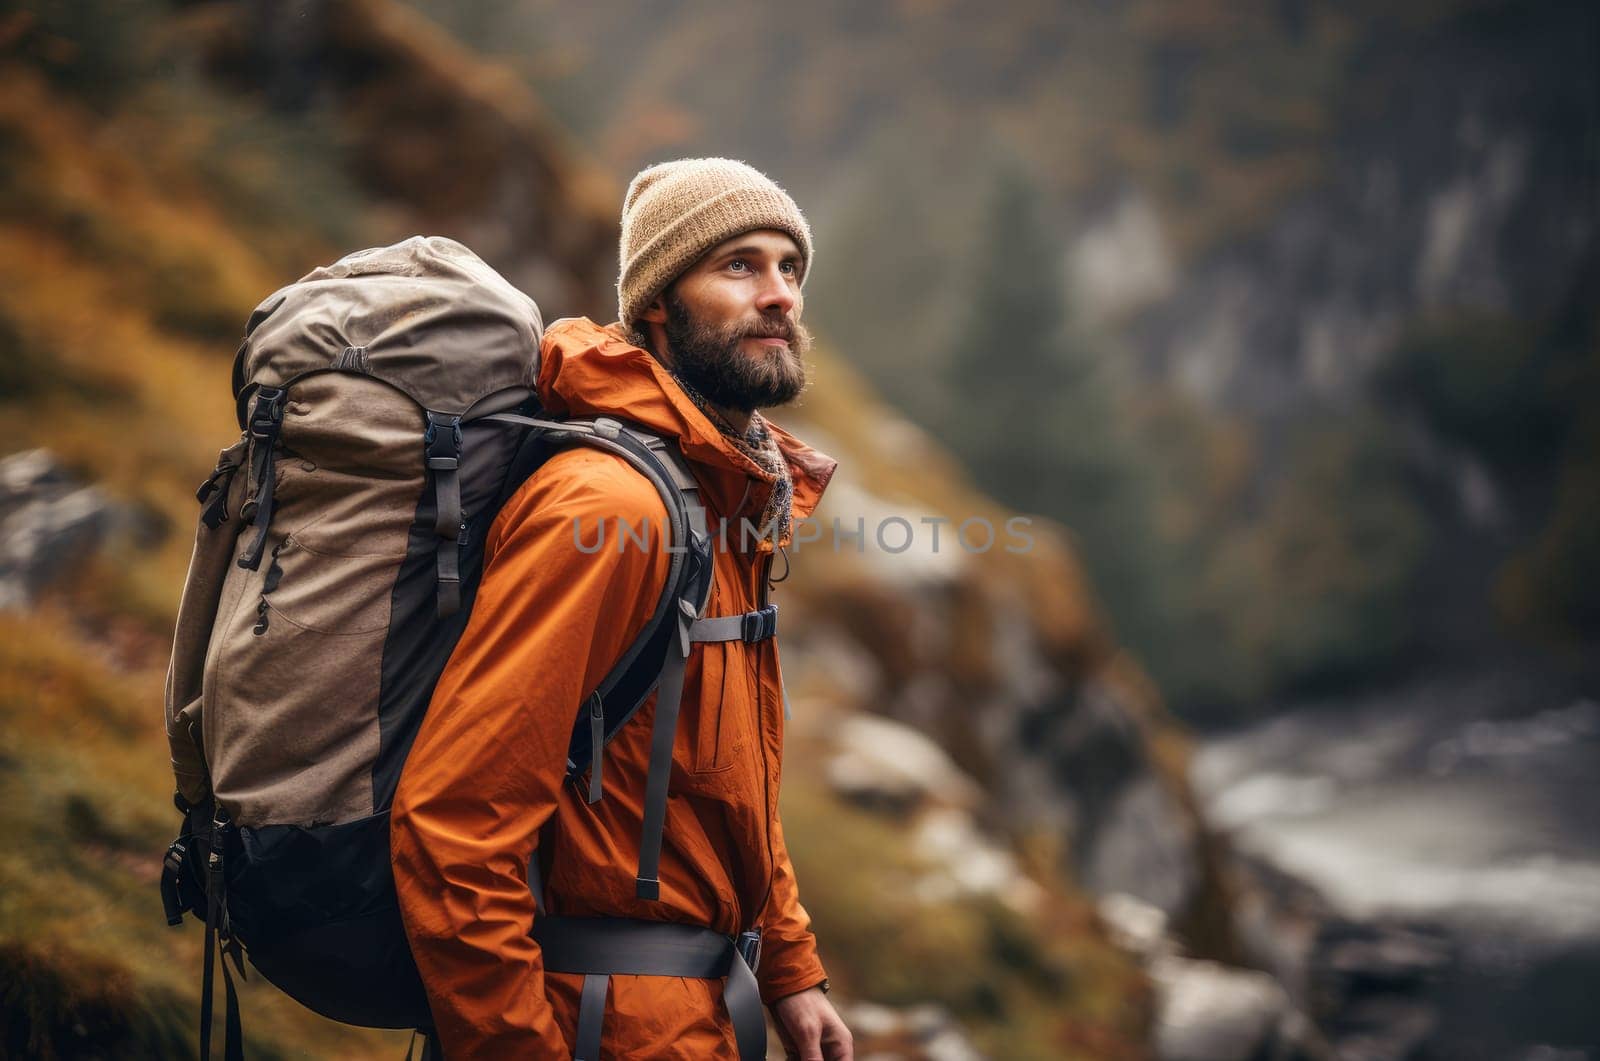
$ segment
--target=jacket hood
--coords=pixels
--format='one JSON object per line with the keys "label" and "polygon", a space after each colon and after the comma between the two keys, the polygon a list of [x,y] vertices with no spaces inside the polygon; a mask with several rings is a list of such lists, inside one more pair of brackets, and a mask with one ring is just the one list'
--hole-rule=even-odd
{"label": "jacket hood", "polygon": [[[543,408],[557,416],[610,416],[639,425],[662,436],[677,439],[713,510],[735,521],[743,517],[759,518],[776,478],[739,450],[702,412],[652,354],[629,341],[620,323],[601,326],[586,318],[564,318],[553,323],[544,331],[537,388]],[[797,439],[762,415],[788,466],[793,481],[792,516],[794,521],[811,516],[836,468],[838,462]],[[764,539],[757,545],[763,552],[772,549],[771,543]],[[789,545],[792,530],[778,544]]]}

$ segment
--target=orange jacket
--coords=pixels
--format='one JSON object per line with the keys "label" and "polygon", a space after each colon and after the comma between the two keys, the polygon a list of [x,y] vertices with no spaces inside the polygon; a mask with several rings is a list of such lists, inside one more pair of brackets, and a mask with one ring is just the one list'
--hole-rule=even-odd
{"label": "orange jacket", "polygon": [[[659,543],[667,512],[653,486],[615,455],[577,445],[554,456],[513,495],[489,531],[483,577],[469,624],[442,675],[400,782],[392,809],[392,856],[399,904],[447,1058],[570,1058],[582,976],[544,972],[539,947],[528,937],[536,913],[525,870],[537,845],[545,875],[547,912],[557,916],[609,915],[704,924],[730,935],[758,923],[764,930],[758,981],[766,1003],[825,979],[777,818],[784,708],[776,640],[695,644],[687,666],[660,869],[661,901],[640,901],[634,895],[654,694],[605,750],[604,799],[592,805],[563,778],[568,741],[580,705],[643,627],[666,579],[669,559]],[[619,326],[569,318],[552,324],[544,336],[539,391],[546,408],[556,414],[621,416],[678,439],[698,480],[714,540],[719,518],[728,517],[727,548],[714,541],[715,580],[705,616],[733,614],[759,608],[774,549],[765,539],[740,552],[739,519],[757,524],[774,480],[721,435],[650,354],[625,341]],[[607,1058],[732,1058],[738,1056],[718,981],[614,975],[606,1007],[604,1046]],[[792,470],[794,518],[812,513],[837,463],[771,426]],[[615,545],[617,518],[654,527],[653,549]],[[589,549],[602,519],[608,532],[604,549],[586,554],[574,546],[574,519]]]}

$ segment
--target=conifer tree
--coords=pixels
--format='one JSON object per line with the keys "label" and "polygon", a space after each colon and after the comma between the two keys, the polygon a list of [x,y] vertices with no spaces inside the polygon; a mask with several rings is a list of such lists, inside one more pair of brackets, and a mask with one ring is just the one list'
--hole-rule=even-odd
{"label": "conifer tree", "polygon": [[946,392],[949,409],[946,439],[963,459],[981,487],[1008,505],[1059,520],[1074,532],[1105,603],[1126,635],[1152,628],[1151,574],[1155,547],[1142,474],[1129,443],[1117,429],[1115,393],[1093,341],[1071,318],[1063,267],[1062,241],[1043,214],[1039,192],[1020,166],[1012,163],[999,171],[974,261],[966,321],[953,337]]}

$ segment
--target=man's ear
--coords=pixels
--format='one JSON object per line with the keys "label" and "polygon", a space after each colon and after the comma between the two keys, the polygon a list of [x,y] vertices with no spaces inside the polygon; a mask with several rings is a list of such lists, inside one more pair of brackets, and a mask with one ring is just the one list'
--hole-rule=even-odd
{"label": "man's ear", "polygon": [[665,324],[667,320],[667,314],[664,293],[656,295],[638,315],[637,319],[652,323]]}

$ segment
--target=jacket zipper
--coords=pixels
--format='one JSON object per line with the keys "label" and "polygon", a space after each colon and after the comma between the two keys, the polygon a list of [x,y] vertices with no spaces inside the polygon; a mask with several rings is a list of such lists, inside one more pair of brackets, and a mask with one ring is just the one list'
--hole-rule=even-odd
{"label": "jacket zipper", "polygon": [[[754,911],[752,920],[758,922],[751,927],[759,931],[761,927],[759,921],[770,902],[775,875],[775,857],[772,841],[772,823],[775,812],[772,801],[769,759],[766,744],[767,736],[765,720],[766,709],[759,694],[762,689],[761,678],[761,652],[756,652],[756,685],[758,692],[758,732],[763,775],[764,818],[768,859],[768,878],[766,890],[760,906]],[[758,607],[764,608],[768,603],[770,587],[769,578],[776,549],[765,553],[757,567],[759,572]]]}
{"label": "jacket zipper", "polygon": [[758,603],[758,608],[764,607],[768,604],[770,587],[770,572],[773,565],[776,549],[765,554],[759,566],[760,579],[756,595]]}

